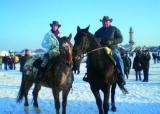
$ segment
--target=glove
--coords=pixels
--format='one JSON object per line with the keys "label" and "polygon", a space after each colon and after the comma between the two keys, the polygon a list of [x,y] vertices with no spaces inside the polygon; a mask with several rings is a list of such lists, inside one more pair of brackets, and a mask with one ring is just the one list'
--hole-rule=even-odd
{"label": "glove", "polygon": [[57,48],[55,45],[51,45],[50,50]]}
{"label": "glove", "polygon": [[113,44],[113,41],[111,40],[109,40],[105,43],[109,46]]}

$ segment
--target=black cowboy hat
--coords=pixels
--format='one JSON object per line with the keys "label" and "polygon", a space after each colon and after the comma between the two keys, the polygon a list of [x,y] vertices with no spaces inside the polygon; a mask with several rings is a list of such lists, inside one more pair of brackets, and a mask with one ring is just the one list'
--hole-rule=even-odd
{"label": "black cowboy hat", "polygon": [[61,23],[60,25],[58,21],[54,21],[50,24],[51,28],[53,25],[58,25],[58,27],[61,27]]}
{"label": "black cowboy hat", "polygon": [[103,19],[100,19],[101,22],[108,21],[112,22],[113,19],[108,16],[104,16]]}

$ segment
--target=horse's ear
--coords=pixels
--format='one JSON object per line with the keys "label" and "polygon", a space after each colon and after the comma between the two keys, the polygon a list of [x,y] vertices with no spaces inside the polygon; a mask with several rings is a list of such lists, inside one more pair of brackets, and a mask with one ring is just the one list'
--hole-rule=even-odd
{"label": "horse's ear", "polygon": [[77,32],[81,31],[80,30],[80,27],[78,25],[77,27]]}
{"label": "horse's ear", "polygon": [[72,36],[71,32],[68,37],[69,40],[71,40]]}
{"label": "horse's ear", "polygon": [[86,28],[84,29],[87,31],[89,31],[90,25],[89,23],[89,26]]}

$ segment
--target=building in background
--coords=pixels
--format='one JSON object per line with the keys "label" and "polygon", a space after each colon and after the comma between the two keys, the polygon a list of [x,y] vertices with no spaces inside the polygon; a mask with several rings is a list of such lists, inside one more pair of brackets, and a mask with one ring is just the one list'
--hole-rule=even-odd
{"label": "building in background", "polygon": [[134,33],[132,27],[130,27],[129,32],[129,50],[132,51],[134,49],[135,45],[133,34]]}

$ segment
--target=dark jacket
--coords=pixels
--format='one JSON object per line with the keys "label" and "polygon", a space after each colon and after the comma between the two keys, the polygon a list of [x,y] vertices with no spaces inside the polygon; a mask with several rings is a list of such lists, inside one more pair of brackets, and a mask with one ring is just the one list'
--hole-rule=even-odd
{"label": "dark jacket", "polygon": [[139,71],[142,70],[142,59],[140,55],[136,55],[133,61],[133,68],[135,71]]}
{"label": "dark jacket", "polygon": [[[123,38],[119,29],[113,26],[109,26],[111,27],[102,27],[95,32],[95,37],[99,38],[101,42],[102,46],[107,46],[111,48],[115,48],[119,46],[116,45],[120,43],[123,41]],[[112,43],[108,45],[108,43],[106,42],[111,41]]]}
{"label": "dark jacket", "polygon": [[130,62],[130,58],[128,56],[124,55],[120,56],[122,57],[125,69],[129,69],[131,64]]}
{"label": "dark jacket", "polygon": [[142,68],[144,69],[148,69],[149,67],[150,57],[151,59],[151,57],[149,53],[147,54],[143,54],[142,57],[142,61],[143,59],[142,64]]}
{"label": "dark jacket", "polygon": [[8,63],[8,57],[6,56],[4,57],[3,58],[3,63],[6,64]]}

